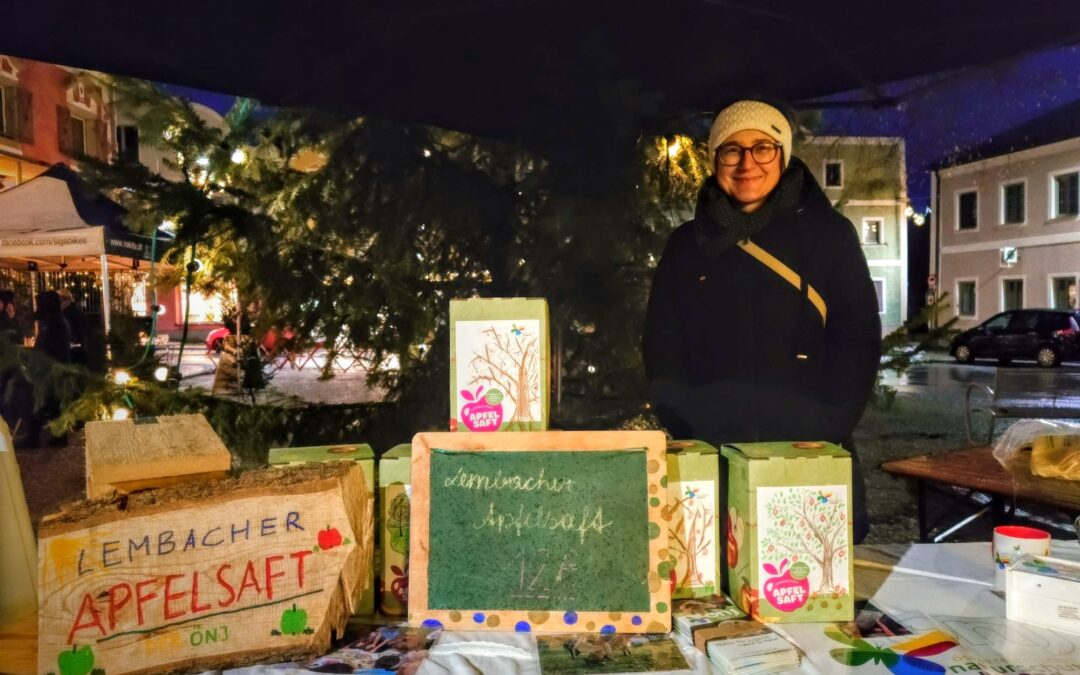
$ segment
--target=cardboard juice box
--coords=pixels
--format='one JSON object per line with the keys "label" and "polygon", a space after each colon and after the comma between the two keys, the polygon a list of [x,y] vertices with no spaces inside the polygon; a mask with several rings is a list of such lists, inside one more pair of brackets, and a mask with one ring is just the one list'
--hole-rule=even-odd
{"label": "cardboard juice box", "polygon": [[379,462],[379,491],[380,533],[382,545],[382,558],[379,585],[381,613],[390,616],[403,616],[407,614],[409,539],[409,525],[411,501],[411,443],[405,443],[393,447],[381,456]]}
{"label": "cardboard juice box", "polygon": [[702,440],[669,441],[667,448],[668,504],[664,514],[669,524],[669,575],[674,584],[673,598],[707,597],[719,593],[720,583],[720,559],[722,542],[718,537],[720,530],[720,493],[722,488],[718,450]]}
{"label": "cardboard juice box", "polygon": [[475,298],[450,301],[450,430],[479,432],[492,431],[539,431],[548,429],[550,387],[550,346],[547,302],[542,298]]}
{"label": "cardboard juice box", "polygon": [[[337,445],[285,448],[270,448],[269,453],[269,465],[275,467],[281,467],[323,461],[336,461],[352,459],[361,465],[365,477],[365,481],[370,495],[375,495],[376,466],[372,448],[367,444],[341,444]],[[367,567],[371,571],[366,589],[361,592],[356,599],[357,608],[353,615],[370,615],[374,613],[375,607],[374,571],[376,566],[378,554],[376,550],[374,558]],[[374,512],[374,503],[370,507]]]}
{"label": "cardboard juice box", "polygon": [[726,445],[721,449],[727,465],[728,494],[725,528],[728,593],[742,609],[762,622],[852,621],[854,617],[852,542],[851,454],[836,445],[818,442],[774,442]]}

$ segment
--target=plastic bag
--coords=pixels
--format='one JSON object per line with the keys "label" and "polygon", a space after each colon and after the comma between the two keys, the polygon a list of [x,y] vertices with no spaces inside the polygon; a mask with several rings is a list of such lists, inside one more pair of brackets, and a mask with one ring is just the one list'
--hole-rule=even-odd
{"label": "plastic bag", "polygon": [[[1003,467],[1012,472],[1033,470],[1038,475],[1080,480],[1080,472],[1075,471],[1071,465],[1076,462],[1061,463],[1052,459],[1051,454],[1055,450],[1059,452],[1064,448],[1071,448],[1074,443],[1080,443],[1080,423],[1039,419],[1023,419],[1014,423],[998,438],[993,447],[993,455]],[[1072,437],[1065,439],[1055,439],[1049,443],[1045,441],[1039,444],[1039,458],[1029,457],[1026,453],[1032,450],[1037,438],[1049,436],[1060,437]]]}

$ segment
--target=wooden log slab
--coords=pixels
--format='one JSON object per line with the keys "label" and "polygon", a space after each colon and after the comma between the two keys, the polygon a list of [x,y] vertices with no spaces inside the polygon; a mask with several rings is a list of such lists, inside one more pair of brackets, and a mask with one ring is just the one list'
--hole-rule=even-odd
{"label": "wooden log slab", "polygon": [[90,422],[86,426],[86,460],[87,498],[94,499],[111,496],[116,490],[121,492],[165,486],[186,480],[203,480],[209,478],[223,478],[231,468],[231,454],[202,414],[185,414],[133,420]]}
{"label": "wooden log slab", "polygon": [[72,675],[179,672],[231,667],[266,659],[282,660],[326,653],[334,634],[342,634],[358,589],[368,582],[373,540],[373,515],[363,470],[354,462],[330,462],[304,467],[252,471],[237,478],[134,494],[122,500],[82,502],[42,522],[39,538],[39,672]]}

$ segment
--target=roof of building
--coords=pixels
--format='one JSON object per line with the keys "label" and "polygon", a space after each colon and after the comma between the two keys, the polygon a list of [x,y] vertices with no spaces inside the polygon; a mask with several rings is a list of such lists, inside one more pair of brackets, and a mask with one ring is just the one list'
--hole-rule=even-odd
{"label": "roof of building", "polygon": [[1080,137],[1080,98],[1076,101],[1056,108],[1033,119],[1004,131],[977,145],[962,149],[947,157],[932,168],[939,169],[957,166],[1071,139]]}

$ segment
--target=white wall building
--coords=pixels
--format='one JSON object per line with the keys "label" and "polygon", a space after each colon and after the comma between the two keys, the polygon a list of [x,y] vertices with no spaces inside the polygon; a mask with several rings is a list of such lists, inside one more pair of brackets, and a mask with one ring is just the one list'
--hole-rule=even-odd
{"label": "white wall building", "polygon": [[1071,105],[1005,133],[971,153],[978,159],[951,163],[937,170],[932,186],[935,225],[931,241],[931,274],[936,273],[939,293],[949,293],[949,306],[941,318],[959,317],[957,328],[969,328],[1004,310],[1023,308],[1079,308],[1077,287],[1080,282],[1080,105]]}

